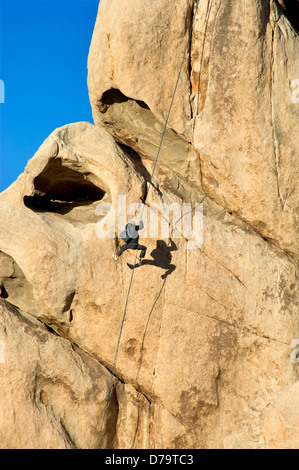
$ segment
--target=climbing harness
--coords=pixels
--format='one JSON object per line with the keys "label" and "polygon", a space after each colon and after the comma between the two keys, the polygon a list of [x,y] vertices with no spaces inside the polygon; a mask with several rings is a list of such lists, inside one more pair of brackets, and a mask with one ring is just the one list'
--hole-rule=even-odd
{"label": "climbing harness", "polygon": [[[148,186],[147,191],[141,213],[140,220],[142,220],[143,212],[150,189],[158,160],[162,146],[170,115],[174,100],[177,89],[183,66],[188,49],[190,41],[192,36],[192,32],[200,0],[197,0],[196,6],[188,38],[184,52],[183,57],[178,74],[175,86],[164,127],[161,138],[160,144],[159,146]],[[98,438],[96,448],[99,448],[101,441],[102,432],[111,396],[113,384],[113,380],[115,373],[116,366],[117,360],[121,339],[124,323],[128,305],[129,297],[132,285],[134,274],[135,269],[137,262],[137,251],[136,253],[135,259],[128,290],[120,329],[119,335],[114,358],[113,365],[111,371],[111,375],[106,402]]]}

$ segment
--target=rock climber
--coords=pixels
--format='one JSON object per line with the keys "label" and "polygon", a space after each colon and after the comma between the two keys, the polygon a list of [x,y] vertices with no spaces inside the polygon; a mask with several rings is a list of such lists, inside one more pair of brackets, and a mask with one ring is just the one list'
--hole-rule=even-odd
{"label": "rock climber", "polygon": [[145,246],[138,243],[139,239],[138,231],[143,229],[144,226],[142,221],[140,221],[139,225],[136,225],[134,221],[129,221],[124,230],[120,235],[120,236],[125,243],[120,249],[117,253],[112,255],[115,260],[117,261],[124,251],[128,249],[137,250],[141,250],[138,260],[137,266],[141,264],[144,257],[147,249]]}

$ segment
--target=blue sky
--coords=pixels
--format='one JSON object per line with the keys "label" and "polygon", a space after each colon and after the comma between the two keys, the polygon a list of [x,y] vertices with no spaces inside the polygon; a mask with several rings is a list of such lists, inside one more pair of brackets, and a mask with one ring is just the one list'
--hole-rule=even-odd
{"label": "blue sky", "polygon": [[27,162],[53,130],[65,124],[81,121],[93,122],[87,87],[87,58],[98,8],[99,0],[0,0],[0,79],[5,83],[5,103],[0,105],[0,191],[6,189],[23,171]]}

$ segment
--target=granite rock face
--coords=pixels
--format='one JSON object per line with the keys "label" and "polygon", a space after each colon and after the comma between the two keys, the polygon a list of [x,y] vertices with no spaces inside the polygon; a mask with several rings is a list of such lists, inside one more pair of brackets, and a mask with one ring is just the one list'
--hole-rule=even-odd
{"label": "granite rock face", "polygon": [[[299,181],[297,159],[299,106],[296,92],[298,85],[298,33],[288,17],[295,20],[299,10],[289,13],[274,1],[266,2],[259,0],[243,4],[241,13],[239,3],[204,0],[199,3],[194,23],[188,69],[188,59],[184,63],[169,122],[169,127],[160,161],[185,178],[200,165],[202,179],[197,178],[207,195],[228,210],[233,212],[263,236],[298,259]],[[148,158],[154,158],[161,133],[161,123],[165,122],[182,59],[194,8],[191,1],[168,2],[157,0],[152,2],[146,21],[142,21],[146,2],[140,2],[138,10],[133,2],[127,2],[125,9],[118,1],[103,0],[100,4],[98,17],[90,49],[88,82],[95,123],[104,125],[119,141],[123,141]]]}
{"label": "granite rock face", "polygon": [[[249,5],[244,2],[241,15],[238,2],[227,2],[225,7],[214,1],[209,11],[205,34],[199,33],[193,42],[194,81],[199,87],[198,114],[194,126],[194,147],[202,159],[202,183],[207,194],[220,204],[238,215],[264,237],[298,259],[299,176],[297,163],[299,142],[298,131],[299,105],[294,96],[294,87],[299,73],[298,56],[299,50],[298,33],[286,17],[282,8],[274,2],[263,2],[256,0]],[[203,10],[197,27],[202,32],[207,10]],[[204,41],[203,53],[198,58],[196,52]]]}
{"label": "granite rock face", "polygon": [[[0,195],[0,284],[1,288],[0,379],[4,392],[0,398],[2,448],[244,448],[297,448],[298,416],[291,412],[292,400],[296,403],[299,368],[291,358],[291,342],[299,336],[298,303],[298,179],[296,175],[296,140],[298,136],[298,108],[296,90],[298,34],[288,5],[256,0],[241,7],[234,2],[201,1],[195,15],[194,1],[188,0],[133,3],[101,0],[89,56],[88,83],[95,124],[80,122],[56,129],[45,141],[15,183]],[[148,248],[144,262],[132,272],[136,252],[126,251],[117,262],[111,256],[121,245],[120,233],[126,222],[141,213],[146,224],[139,241]],[[194,28],[152,181],[151,175],[193,19]],[[98,439],[110,386],[112,391],[99,443]],[[151,231],[159,215],[158,234]],[[31,427],[24,437],[22,430],[28,421]],[[129,301],[123,318],[129,288]]]}
{"label": "granite rock face", "polygon": [[297,381],[295,384],[279,392],[270,404],[266,408],[262,432],[265,448],[272,449],[297,449],[299,440],[299,431],[298,426],[299,420],[298,411],[299,389],[298,391],[299,384]]}

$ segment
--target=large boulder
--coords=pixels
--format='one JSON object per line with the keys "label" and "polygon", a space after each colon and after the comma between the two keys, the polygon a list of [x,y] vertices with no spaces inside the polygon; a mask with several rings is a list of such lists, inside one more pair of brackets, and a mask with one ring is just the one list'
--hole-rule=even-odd
{"label": "large boulder", "polygon": [[[227,2],[203,0],[196,9],[190,52],[183,65],[159,161],[186,178],[195,178],[197,186],[202,185],[206,194],[228,210],[234,212],[264,237],[298,259],[299,253],[297,230],[299,219],[299,180],[297,160],[299,107],[296,92],[299,74],[298,63],[299,46],[298,33],[292,23],[299,11],[286,11],[273,0],[266,2],[258,0],[243,5],[241,15],[239,3],[232,1]],[[88,61],[88,84],[95,123],[106,127],[118,140],[131,146],[146,160],[155,158],[181,64],[190,29],[194,2],[187,0],[175,2],[155,0],[149,5],[144,2],[124,2],[101,0]]]}
{"label": "large boulder", "polygon": [[[195,14],[193,0],[140,2],[101,0],[90,51],[88,83],[95,124],[80,122],[56,129],[45,141],[14,184],[0,195],[0,258],[1,334],[6,361],[0,364],[0,376],[7,405],[2,404],[1,447],[224,448],[257,448],[280,445],[279,430],[268,438],[273,406],[283,413],[284,393],[298,381],[298,366],[291,361],[290,343],[299,336],[298,309],[298,186],[294,153],[297,105],[293,88],[298,35],[281,5],[255,0],[242,8],[233,2],[201,1]],[[140,240],[147,248],[146,260],[132,271],[136,254],[128,250],[116,262],[112,257],[122,244],[120,233],[128,220],[142,215],[145,223]],[[193,20],[192,40],[181,73],[167,129],[162,133]],[[286,426],[297,426],[296,415],[286,419]],[[13,416],[17,416],[12,432],[6,432]],[[30,436],[21,433],[30,419]],[[283,447],[294,446],[288,433]],[[157,167],[153,165],[163,136]],[[14,399],[18,382],[21,390],[19,399]],[[98,441],[102,421],[103,433]]]}
{"label": "large boulder", "polygon": [[[148,247],[147,256],[142,266],[135,269],[116,364],[115,355],[131,278],[134,255],[126,251],[116,264],[111,255],[120,244],[117,224],[112,237],[101,238],[102,208],[114,216],[118,214],[120,205],[119,195],[127,196],[125,212],[129,210],[129,204],[143,201],[147,173],[139,172],[127,152],[115,143],[105,130],[88,123],[77,123],[58,129],[46,140],[16,182],[1,195],[0,230],[2,268],[1,283],[5,300],[16,306],[22,314],[36,318],[110,370],[131,389],[126,398],[119,398],[129,410],[137,396],[142,397],[145,423],[154,418],[154,423],[141,439],[145,446],[180,447],[243,447],[260,445],[260,418],[273,393],[285,387],[296,378],[293,364],[288,360],[290,341],[299,335],[297,316],[297,266],[294,261],[264,240],[247,225],[205,197],[203,204],[204,243],[196,249],[188,249],[188,238],[182,228],[180,237],[175,238],[173,217],[168,218],[169,235],[143,238],[142,243]],[[147,203],[176,203],[180,208],[181,198],[161,184],[162,191],[152,186]],[[184,186],[191,204],[194,193],[193,187]],[[125,442],[121,434],[109,445],[118,446]],[[151,225],[152,212],[148,206],[147,221]],[[250,430],[244,426],[244,421],[250,423]]]}

